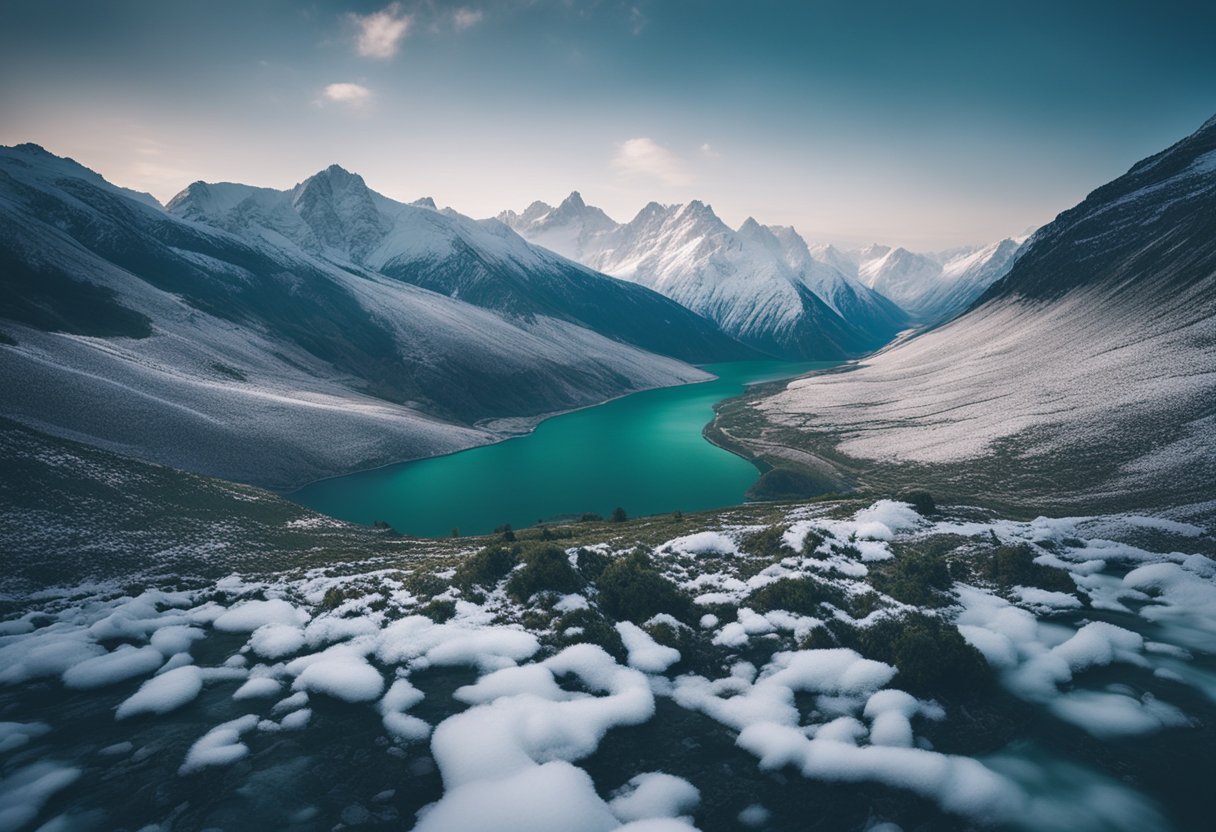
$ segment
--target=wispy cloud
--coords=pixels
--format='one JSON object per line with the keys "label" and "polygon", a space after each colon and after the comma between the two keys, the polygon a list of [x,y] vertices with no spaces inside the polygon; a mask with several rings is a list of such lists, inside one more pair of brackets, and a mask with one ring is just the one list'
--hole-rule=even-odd
{"label": "wispy cloud", "polygon": [[710,143],[703,143],[699,149],[702,156],[708,159],[716,159],[721,157],[721,153],[715,149]]}
{"label": "wispy cloud", "polygon": [[366,58],[387,59],[396,55],[403,40],[408,34],[412,24],[412,17],[404,12],[400,2],[394,2],[381,10],[368,15],[350,15],[357,29],[356,44],[358,53]]}
{"label": "wispy cloud", "polygon": [[372,96],[371,90],[361,84],[346,82],[328,84],[323,90],[321,96],[317,102],[320,106],[326,103],[334,103],[354,108],[362,107],[369,102]]}
{"label": "wispy cloud", "polygon": [[471,27],[480,22],[484,16],[483,12],[479,10],[466,8],[458,8],[453,14],[452,20],[454,27],[458,30],[463,30]]}
{"label": "wispy cloud", "polygon": [[669,185],[685,185],[692,182],[693,178],[683,160],[667,149],[646,136],[627,140],[619,145],[612,163],[617,170],[625,174],[638,175],[655,179]]}

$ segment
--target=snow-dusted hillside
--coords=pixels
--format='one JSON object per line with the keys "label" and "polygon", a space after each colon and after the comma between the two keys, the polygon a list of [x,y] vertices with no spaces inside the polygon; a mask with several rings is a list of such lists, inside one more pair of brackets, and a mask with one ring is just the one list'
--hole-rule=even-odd
{"label": "snow-dusted hillside", "polygon": [[603,272],[649,287],[716,322],[724,331],[743,342],[771,354],[792,358],[836,358],[864,353],[888,341],[904,325],[905,315],[889,300],[813,257],[804,241],[792,228],[766,227],[749,218],[737,231],[726,226],[709,206],[697,201],[670,207],[651,202],[630,223],[616,224],[599,209],[587,206],[576,191],[556,208],[536,202],[522,213],[505,212],[498,218],[528,239]]}
{"label": "snow-dusted hillside", "polygon": [[[389,217],[383,201],[364,189],[340,187],[349,177],[331,169],[289,195],[238,186],[195,188],[168,213],[151,199],[111,185],[89,170],[29,144],[0,151],[0,413],[27,424],[189,470],[281,487],[368,465],[456,450],[498,438],[476,423],[506,417],[527,417],[590,404],[630,391],[706,378],[700,370],[629,344],[628,331],[596,332],[571,312],[548,307],[519,315],[490,311],[367,268],[424,251],[418,261],[441,265],[446,252],[469,252],[526,275],[531,267],[564,261],[528,245],[498,223],[483,226],[424,207],[395,206]],[[600,297],[611,310],[631,312],[630,324],[689,336],[682,348],[710,359],[738,348],[705,322],[656,294],[567,265],[607,288]],[[238,233],[199,220],[224,216]]]}
{"label": "snow-dusted hillside", "polygon": [[844,454],[873,461],[934,465],[965,463],[970,471],[990,470],[994,488],[1030,473],[1072,499],[1211,500],[1216,467],[1211,441],[1216,423],[1216,122],[1214,118],[1189,138],[1136,166],[1036,233],[1007,275],[989,288],[974,308],[942,327],[892,347],[853,370],[799,380],[756,406],[772,423],[792,429],[812,444],[828,439]]}

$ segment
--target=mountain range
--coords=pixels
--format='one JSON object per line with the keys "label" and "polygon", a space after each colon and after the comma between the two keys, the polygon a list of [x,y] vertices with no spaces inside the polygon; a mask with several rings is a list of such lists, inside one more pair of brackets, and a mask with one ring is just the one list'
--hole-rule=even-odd
{"label": "mountain range", "polygon": [[[836,359],[859,356],[881,346],[914,322],[933,322],[966,306],[1009,267],[1018,243],[1008,241],[939,258],[881,246],[849,253],[827,246],[812,247],[791,227],[762,225],[752,217],[733,230],[707,205],[696,200],[683,205],[647,204],[629,223],[616,223],[602,209],[587,205],[576,191],[555,207],[536,201],[522,212],[506,211],[497,217],[529,240],[603,272],[652,288],[716,322],[725,332],[765,353],[791,359]],[[922,269],[908,269],[905,260],[925,263]]]}
{"label": "mountain range", "polygon": [[193,471],[285,488],[333,473],[482,444],[526,428],[548,413],[596,403],[627,392],[708,378],[690,364],[755,356],[704,319],[644,287],[604,276],[527,243],[500,223],[475,221],[424,202],[403,206],[374,193],[356,176],[334,166],[286,191],[196,182],[163,208],[153,198],[111,185],[94,172],[31,144],[0,150],[0,383],[5,389],[0,414],[49,432]]}

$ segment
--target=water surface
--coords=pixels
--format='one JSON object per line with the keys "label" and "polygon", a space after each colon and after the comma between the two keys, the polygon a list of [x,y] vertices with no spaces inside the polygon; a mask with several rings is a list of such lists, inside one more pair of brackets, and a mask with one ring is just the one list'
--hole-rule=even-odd
{"label": "water surface", "polygon": [[631,516],[717,508],[740,503],[759,475],[755,465],[704,440],[702,429],[712,420],[714,403],[741,393],[748,384],[790,377],[812,370],[834,366],[832,362],[757,361],[706,365],[716,380],[632,394],[605,404],[548,419],[526,436],[437,458],[402,463],[317,482],[287,496],[322,513],[359,523],[387,522],[401,532],[425,536],[447,536],[456,527],[464,534],[481,534],[507,523],[519,529],[546,520],[592,512],[607,516],[619,505]]}

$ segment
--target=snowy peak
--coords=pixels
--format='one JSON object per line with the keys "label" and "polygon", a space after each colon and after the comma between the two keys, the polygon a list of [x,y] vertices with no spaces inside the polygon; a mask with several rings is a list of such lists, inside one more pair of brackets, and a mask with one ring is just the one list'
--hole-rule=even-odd
{"label": "snowy peak", "polygon": [[902,247],[871,246],[861,252],[857,275],[864,284],[888,297],[920,321],[930,323],[950,317],[960,312],[1010,269],[1020,247],[1019,241],[1007,239],[982,247],[965,247],[935,254],[916,253]]}
{"label": "snowy peak", "polygon": [[559,210],[574,211],[580,211],[587,207],[580,193],[576,190],[571,192],[569,196],[559,205]]}
{"label": "snowy peak", "polygon": [[409,206],[429,209],[433,211],[439,210],[433,198],[428,196],[421,198],[409,203]]}
{"label": "snowy peak", "polygon": [[[793,358],[835,358],[859,354],[882,344],[900,328],[904,318],[897,308],[826,264],[814,261],[804,240],[791,229],[770,229],[751,216],[735,231],[701,199],[669,206],[650,201],[625,225],[613,224],[599,209],[586,205],[577,191],[558,207],[528,221],[531,208],[520,214],[505,212],[500,217],[527,239],[604,272],[655,290],[715,322],[724,332],[767,353]],[[593,213],[608,220],[597,225],[587,220]],[[847,308],[851,321],[841,317]]]}
{"label": "snowy peak", "polygon": [[308,225],[316,239],[326,248],[342,252],[359,261],[373,250],[389,230],[390,225],[377,209],[372,193],[361,176],[352,173],[335,164],[297,185],[291,192],[291,203],[299,215]]}

